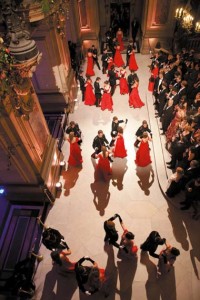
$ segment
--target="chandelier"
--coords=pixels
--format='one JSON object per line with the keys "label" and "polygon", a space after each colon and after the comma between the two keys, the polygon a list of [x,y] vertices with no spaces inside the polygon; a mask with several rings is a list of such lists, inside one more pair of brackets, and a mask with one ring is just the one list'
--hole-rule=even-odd
{"label": "chandelier", "polygon": [[184,9],[181,7],[182,8],[177,8],[176,11],[175,18],[177,19],[181,19],[184,13]]}
{"label": "chandelier", "polygon": [[190,32],[190,28],[191,29],[193,28],[195,33],[200,33],[200,21],[195,23],[195,25],[193,24],[194,18],[188,11],[186,8],[180,7],[181,8],[177,8],[175,12],[175,17],[181,26],[183,28],[189,31],[187,32]]}
{"label": "chandelier", "polygon": [[184,29],[188,29],[188,30],[192,28],[193,26],[193,20],[194,20],[193,16],[187,11],[188,10],[182,7],[176,9],[175,18],[179,21],[181,25]]}
{"label": "chandelier", "polygon": [[182,21],[182,27],[186,29],[191,29],[193,26],[193,21],[194,19],[192,15],[188,13],[187,13],[183,16]]}
{"label": "chandelier", "polygon": [[69,12],[70,0],[61,0],[57,1],[51,0],[42,0],[41,3],[42,9],[44,14],[49,18],[48,22],[54,26],[55,26],[58,34],[62,37],[64,37],[65,33],[65,24],[67,19],[68,21],[69,17]]}
{"label": "chandelier", "polygon": [[195,27],[195,31],[196,33],[200,33],[200,22],[196,22]]}

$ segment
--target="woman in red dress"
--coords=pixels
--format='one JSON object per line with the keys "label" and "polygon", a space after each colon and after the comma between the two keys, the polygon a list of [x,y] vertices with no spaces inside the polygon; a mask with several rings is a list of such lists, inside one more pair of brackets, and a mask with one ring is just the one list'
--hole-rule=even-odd
{"label": "woman in red dress", "polygon": [[134,49],[133,49],[130,55],[129,62],[129,69],[130,71],[134,71],[138,70],[138,66],[136,62],[135,56]]}
{"label": "woman in red dress", "polygon": [[117,41],[120,46],[120,51],[123,51],[124,49],[123,37],[123,33],[121,29],[120,27],[116,33],[116,37]]}
{"label": "woman in red dress", "polygon": [[83,161],[82,159],[80,146],[78,144],[79,138],[74,136],[74,132],[70,132],[69,135],[68,141],[70,144],[70,153],[68,161],[69,166],[78,167],[76,166],[81,166]]}
{"label": "woman in red dress", "polygon": [[125,253],[124,249],[120,249],[120,250],[122,257],[127,258],[132,258],[137,257],[137,254],[138,248],[135,244],[134,241],[134,237],[135,237],[133,233],[129,231],[128,230],[122,222],[121,224],[123,231],[123,236],[122,234],[120,245],[125,247],[127,251]]}
{"label": "woman in red dress", "polygon": [[155,91],[154,90],[155,79],[158,77],[159,70],[159,66],[158,63],[155,63],[155,65],[151,67],[150,72],[151,70],[151,76],[149,80],[148,90],[151,92]]}
{"label": "woman in red dress", "polygon": [[113,151],[114,157],[116,157],[123,158],[127,156],[127,150],[125,148],[123,134],[123,128],[119,126],[118,129],[118,135],[117,135]]}
{"label": "woman in red dress", "polygon": [[109,83],[110,82],[106,81],[104,83],[104,89],[102,97],[100,107],[101,105],[101,110],[103,110],[103,112],[106,108],[107,109],[112,112],[113,112],[113,102],[112,97],[110,91],[111,93],[111,88]]}
{"label": "woman in red dress", "polygon": [[132,90],[129,97],[129,107],[132,108],[140,108],[145,105],[140,98],[139,94],[138,89],[139,82],[137,81],[135,81],[132,87]]}
{"label": "woman in red dress", "polygon": [[102,146],[102,152],[95,156],[99,159],[96,167],[95,174],[95,181],[102,181],[100,180],[106,181],[110,180],[112,172],[110,165],[109,158],[109,152],[105,146]]}
{"label": "woman in red dress", "polygon": [[120,52],[120,45],[118,45],[117,44],[115,53],[114,58],[114,64],[118,67],[124,66],[125,64],[122,58],[122,56]]}
{"label": "woman in red dress", "polygon": [[122,95],[127,94],[129,93],[128,82],[127,84],[126,73],[126,68],[125,66],[121,68],[120,73],[120,94]]}
{"label": "woman in red dress", "polygon": [[61,251],[56,250],[51,252],[51,256],[53,263],[55,263],[60,266],[59,268],[59,272],[64,274],[70,272],[74,272],[75,268],[75,266],[76,262],[71,262],[67,256],[69,256],[71,254],[71,250],[70,249],[66,249]]}
{"label": "woman in red dress", "polygon": [[88,52],[87,55],[87,63],[86,76],[91,77],[89,76],[94,76],[95,74],[93,69],[94,65],[93,58],[93,54],[90,52]]}
{"label": "woman in red dress", "polygon": [[143,136],[141,139],[141,142],[138,150],[137,150],[135,162],[137,166],[141,167],[145,167],[151,164],[150,151],[148,141],[152,140],[151,139],[148,135],[148,133],[144,131]]}
{"label": "woman in red dress", "polygon": [[108,60],[108,65],[107,70],[109,71],[110,70],[112,65],[114,65],[113,58],[111,55]]}
{"label": "woman in red dress", "polygon": [[90,105],[90,106],[95,104],[96,100],[96,99],[95,95],[93,91],[92,80],[89,78],[88,78],[86,83],[85,86],[84,102],[85,105]]}

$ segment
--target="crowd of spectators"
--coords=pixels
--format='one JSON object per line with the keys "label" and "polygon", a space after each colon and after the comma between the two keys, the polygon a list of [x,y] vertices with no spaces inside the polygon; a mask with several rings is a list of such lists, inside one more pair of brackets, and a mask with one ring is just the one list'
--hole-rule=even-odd
{"label": "crowd of spectators", "polygon": [[171,155],[171,159],[167,164],[167,168],[171,169],[173,173],[169,180],[169,184],[166,192],[167,196],[171,198],[183,191],[185,199],[181,203],[181,210],[187,210],[192,206],[194,209],[193,219],[198,219],[198,207],[200,203],[200,199],[199,195],[200,189],[200,60],[196,58],[193,50],[188,51],[183,48],[181,52],[174,55],[160,51],[152,55],[152,60],[150,68],[151,73],[150,82],[151,87],[155,100],[154,104],[157,118],[160,118],[161,129],[161,135],[166,135],[166,147]]}

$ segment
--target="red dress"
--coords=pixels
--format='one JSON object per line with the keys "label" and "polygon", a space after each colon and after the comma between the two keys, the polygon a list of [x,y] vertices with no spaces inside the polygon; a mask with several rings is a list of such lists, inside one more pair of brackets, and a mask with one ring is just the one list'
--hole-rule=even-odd
{"label": "red dress", "polygon": [[94,65],[93,61],[93,57],[91,53],[88,53],[87,56],[88,58],[87,63],[86,76],[94,76],[95,74],[93,69]]}
{"label": "red dress", "polygon": [[120,70],[120,77],[121,75],[120,80],[120,92],[121,96],[123,94],[128,94],[129,92],[129,90],[127,82],[125,75],[126,75],[126,72],[121,72]]}
{"label": "red dress", "polygon": [[123,158],[127,156],[127,152],[125,148],[124,141],[124,139],[122,135],[118,133],[118,134],[117,138],[115,142],[114,153],[114,157],[116,157]]}
{"label": "red dress", "polygon": [[[127,243],[125,238],[126,234],[127,232],[128,234],[128,230],[126,229],[125,229],[121,238],[121,240],[120,245],[124,245],[128,251],[129,252],[124,255],[128,256],[126,255],[131,256],[136,256],[138,249],[139,248],[135,245],[133,240],[131,240]],[[123,251],[122,249],[123,253],[125,253],[124,250]]]}
{"label": "red dress", "polygon": [[120,46],[117,46],[114,58],[114,64],[118,67],[124,66],[125,64],[122,58],[122,56],[120,52]]}
{"label": "red dress", "polygon": [[120,51],[123,51],[124,49],[123,36],[122,32],[117,33],[119,32],[117,32],[116,39],[117,37],[117,42],[119,43],[120,47]]}
{"label": "red dress", "polygon": [[129,70],[133,70],[134,71],[138,70],[138,66],[136,62],[135,55],[135,54],[133,50],[130,56],[129,63]]}
{"label": "red dress", "polygon": [[137,150],[135,162],[137,166],[141,167],[145,167],[151,163],[150,153],[148,141],[145,142],[143,139],[140,144],[139,149]]}
{"label": "red dress", "polygon": [[113,60],[113,58],[111,56],[108,61],[108,66],[107,70],[109,71],[110,70],[112,65],[114,65]]}
{"label": "red dress", "polygon": [[133,88],[129,97],[129,106],[132,107],[136,108],[140,108],[145,105],[140,98],[138,91],[138,87],[133,87]]}
{"label": "red dress", "polygon": [[110,177],[111,173],[112,175],[112,171],[110,165],[110,161],[109,163],[108,157],[104,157],[102,153],[101,152],[98,156],[98,163],[96,167],[95,174],[95,180],[98,181],[102,181],[100,180],[107,181],[111,178]]}
{"label": "red dress", "polygon": [[166,138],[167,142],[171,142],[173,137],[174,137],[179,126],[181,122],[184,118],[186,115],[186,114],[185,110],[178,110],[180,111],[176,111],[175,116],[168,127],[167,130],[165,134],[166,134]]}
{"label": "red dress", "polygon": [[94,95],[92,84],[89,82],[87,82],[84,96],[84,104],[86,105],[90,105],[90,106],[95,104],[96,99],[95,97],[95,93]]}
{"label": "red dress", "polygon": [[113,102],[110,92],[110,86],[106,87],[104,87],[104,92],[101,99],[101,105],[100,103],[101,109],[102,110],[104,111],[105,109],[109,109],[107,110],[112,111],[113,109]]}
{"label": "red dress", "polygon": [[158,67],[154,67],[151,73],[151,76],[149,80],[148,90],[152,92],[154,91],[155,78],[156,79],[158,77],[159,69]]}
{"label": "red dress", "polygon": [[71,166],[80,166],[82,163],[83,162],[81,154],[81,150],[78,144],[79,139],[76,136],[75,139],[74,137],[75,141],[76,142],[70,142],[69,138],[68,140],[70,144],[70,155],[68,160],[68,164]]}

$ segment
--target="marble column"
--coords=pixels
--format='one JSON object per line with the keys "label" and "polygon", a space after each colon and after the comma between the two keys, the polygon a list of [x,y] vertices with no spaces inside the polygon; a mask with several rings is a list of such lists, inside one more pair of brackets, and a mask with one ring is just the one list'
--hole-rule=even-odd
{"label": "marble column", "polygon": [[142,54],[147,54],[157,46],[159,42],[161,48],[168,50],[172,49],[172,41],[175,23],[175,11],[178,1],[166,0],[144,0],[143,12],[142,23],[141,25],[143,34],[142,38],[141,51]]}

